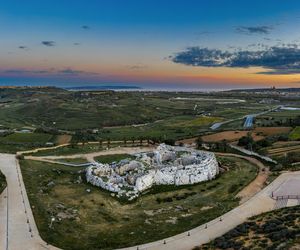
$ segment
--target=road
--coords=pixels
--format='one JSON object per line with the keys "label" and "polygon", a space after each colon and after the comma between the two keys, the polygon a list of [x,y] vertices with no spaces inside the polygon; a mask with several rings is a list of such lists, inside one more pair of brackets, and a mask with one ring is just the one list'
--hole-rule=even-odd
{"label": "road", "polygon": [[249,129],[253,127],[253,123],[254,117],[253,115],[248,115],[247,114],[246,119],[243,126],[245,129]]}
{"label": "road", "polygon": [[[219,128],[223,125],[234,121],[242,120],[246,118],[244,125],[245,128],[251,128],[253,124],[253,119],[258,116],[263,115],[281,108],[283,106],[279,106],[272,108],[266,111],[261,112],[259,113],[247,115],[239,118],[233,119],[228,120],[226,121],[215,123],[210,127],[211,130],[215,130]],[[245,127],[245,125],[251,126],[249,127]]]}
{"label": "road", "polygon": [[33,216],[24,185],[18,162],[16,160],[15,155],[7,154],[0,154],[0,170],[6,177],[7,187],[0,197],[0,240],[0,249],[11,250],[21,250],[58,249],[48,245],[40,238]]}

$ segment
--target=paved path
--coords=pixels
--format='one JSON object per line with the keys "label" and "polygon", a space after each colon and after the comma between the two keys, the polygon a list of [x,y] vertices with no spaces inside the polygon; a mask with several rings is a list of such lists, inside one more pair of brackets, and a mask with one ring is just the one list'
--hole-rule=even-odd
{"label": "paved path", "polygon": [[18,162],[16,160],[15,155],[5,154],[0,154],[0,170],[6,177],[7,187],[0,197],[0,213],[1,217],[0,222],[0,249],[7,250],[21,250],[58,249],[48,245],[40,238],[33,216],[24,185]]}
{"label": "paved path", "polygon": [[246,202],[225,214],[221,217],[211,221],[204,225],[198,227],[191,230],[166,239],[138,246],[131,247],[124,249],[131,250],[141,249],[154,250],[186,250],[209,242],[217,237],[221,236],[238,225],[246,221],[250,217],[269,211],[276,209],[275,205],[276,201],[271,198],[272,192],[282,185],[286,181],[292,178],[299,180],[299,187],[300,185],[300,171],[297,172],[285,173],[281,175],[274,181],[264,189]]}
{"label": "paved path", "polygon": [[0,195],[0,249],[6,249],[7,241],[7,203],[7,189],[5,189]]}

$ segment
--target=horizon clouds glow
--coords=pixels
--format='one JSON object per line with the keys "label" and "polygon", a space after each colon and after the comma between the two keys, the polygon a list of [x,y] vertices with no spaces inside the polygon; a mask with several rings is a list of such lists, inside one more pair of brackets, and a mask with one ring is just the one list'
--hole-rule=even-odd
{"label": "horizon clouds glow", "polygon": [[121,1],[116,0],[100,1],[92,0],[88,2],[80,0],[72,3],[66,0],[54,0],[50,3],[33,0],[23,2],[13,0],[2,3],[0,11],[0,29],[2,34],[0,52],[0,84],[49,84],[59,86],[102,84],[124,84],[145,87],[218,89],[260,87],[300,87],[300,35],[298,28],[300,21],[300,1],[294,0],[284,3],[280,0],[252,1],[242,1],[232,0],[224,2],[197,0],[152,1],[148,0],[142,1],[135,0]]}

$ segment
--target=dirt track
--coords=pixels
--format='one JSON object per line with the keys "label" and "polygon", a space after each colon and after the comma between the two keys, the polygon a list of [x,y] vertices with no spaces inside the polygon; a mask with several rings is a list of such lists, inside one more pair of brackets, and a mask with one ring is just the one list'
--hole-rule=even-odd
{"label": "dirt track", "polygon": [[93,162],[95,157],[103,155],[125,154],[132,154],[140,152],[144,152],[149,151],[153,149],[152,147],[131,147],[133,148],[127,147],[117,147],[113,148],[109,148],[111,149],[91,153],[83,154],[66,155],[60,156],[25,156],[25,159],[45,161],[52,162],[59,159],[67,159],[82,158],[86,158],[88,162]]}
{"label": "dirt track", "polygon": [[241,204],[248,200],[265,187],[266,183],[267,180],[270,173],[269,169],[263,163],[258,160],[254,158],[235,154],[223,153],[217,153],[217,155],[224,156],[231,156],[236,157],[247,160],[257,166],[259,170],[258,174],[254,180],[242,190],[237,194],[237,197],[241,199],[239,204]]}

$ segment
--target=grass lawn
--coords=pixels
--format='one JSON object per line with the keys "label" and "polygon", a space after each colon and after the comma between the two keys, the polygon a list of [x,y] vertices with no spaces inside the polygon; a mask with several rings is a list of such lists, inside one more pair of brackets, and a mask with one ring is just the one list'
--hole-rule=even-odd
{"label": "grass lawn", "polygon": [[296,126],[298,127],[295,127],[291,133],[289,135],[289,139],[292,140],[299,140],[300,138],[300,126]]}
{"label": "grass lawn", "polygon": [[[34,153],[31,155],[37,156],[56,155],[66,155],[81,154],[95,152],[104,150],[104,148],[99,144],[87,144],[83,145],[70,145],[54,149],[50,149],[39,151],[35,153]],[[111,145],[114,146],[116,145]]]}
{"label": "grass lawn", "polygon": [[18,151],[29,150],[38,147],[44,146],[48,142],[52,142],[55,140],[55,136],[51,135],[52,134],[40,133],[14,133],[12,134],[8,134],[10,135],[0,137],[0,152],[14,153]]}
{"label": "grass lawn", "polygon": [[186,126],[190,127],[197,126],[206,126],[211,125],[216,122],[219,122],[223,120],[222,118],[216,117],[202,116],[204,117],[198,117],[190,120],[188,119],[184,121],[179,121],[176,123],[171,125],[174,126]]}
{"label": "grass lawn", "polygon": [[[78,171],[84,168],[63,166],[35,161],[24,160],[20,161],[23,177],[38,228],[41,235],[44,240],[63,249],[111,249],[139,244],[165,238],[195,227],[219,216],[238,205],[235,195],[256,176],[257,171],[256,167],[245,160],[231,157],[223,157],[218,159],[230,166],[230,170],[212,181],[191,186],[174,187],[170,186],[161,186],[155,187],[132,203],[122,203],[107,192],[84,182],[78,182],[79,175],[84,181],[84,174]],[[56,218],[52,228],[48,228],[52,216]],[[53,181],[55,185],[46,185]],[[90,193],[85,190],[91,189]]]}
{"label": "grass lawn", "polygon": [[107,163],[111,163],[115,161],[117,162],[123,159],[134,159],[134,157],[130,155],[126,154],[117,154],[115,155],[107,155],[99,156],[94,158],[96,161],[104,164]]}
{"label": "grass lawn", "polygon": [[42,143],[51,142],[53,139],[53,135],[48,134],[44,133],[14,133],[4,137],[0,137],[0,142],[6,142],[25,143]]}
{"label": "grass lawn", "polygon": [[69,163],[78,164],[86,163],[88,162],[86,158],[64,158],[66,159],[61,159],[57,160],[57,161],[65,163]]}
{"label": "grass lawn", "polygon": [[4,175],[0,172],[0,195],[4,189],[5,189],[7,184],[6,183],[6,179]]}
{"label": "grass lawn", "polygon": [[300,224],[299,220],[300,214],[300,206],[285,208],[250,218],[248,221],[238,226],[221,237],[216,239],[210,243],[200,247],[195,247],[194,250],[222,249],[292,249],[291,247],[295,244],[300,244],[299,232]]}
{"label": "grass lawn", "polygon": [[111,127],[100,130],[99,135],[98,133],[99,138],[115,140],[121,140],[125,139],[129,140],[133,138],[137,140],[141,138],[158,138],[162,140],[171,139],[178,139],[195,136],[196,135],[207,130],[213,123],[218,122],[223,119],[219,117],[200,117],[193,115],[186,115],[184,116],[179,116],[167,118],[156,122],[150,123],[145,124],[140,126],[129,126]]}

